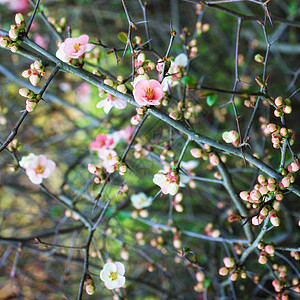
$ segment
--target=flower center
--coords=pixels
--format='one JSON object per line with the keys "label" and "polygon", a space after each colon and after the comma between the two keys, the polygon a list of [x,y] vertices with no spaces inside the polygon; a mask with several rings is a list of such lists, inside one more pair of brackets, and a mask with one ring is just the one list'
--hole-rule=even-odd
{"label": "flower center", "polygon": [[112,281],[117,279],[117,273],[115,272],[111,272],[109,276],[112,280]]}
{"label": "flower center", "polygon": [[80,44],[78,43],[77,42],[74,46],[75,52],[78,52],[80,49]]}
{"label": "flower center", "polygon": [[44,171],[44,169],[42,165],[38,165],[35,170],[36,174],[42,174]]}
{"label": "flower center", "polygon": [[155,94],[155,93],[154,89],[150,88],[147,87],[146,90],[145,95],[148,100],[152,100],[154,98]]}

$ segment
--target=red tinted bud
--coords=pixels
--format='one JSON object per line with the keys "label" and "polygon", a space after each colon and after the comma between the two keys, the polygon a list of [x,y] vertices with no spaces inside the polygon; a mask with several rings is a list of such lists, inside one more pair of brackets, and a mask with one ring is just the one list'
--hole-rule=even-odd
{"label": "red tinted bud", "polygon": [[217,155],[213,153],[210,153],[209,156],[209,160],[211,164],[215,166],[219,164],[219,159]]}
{"label": "red tinted bud", "polygon": [[284,104],[283,98],[281,97],[277,97],[274,101],[275,105],[278,107],[282,107]]}
{"label": "red tinted bud", "polygon": [[224,262],[225,267],[230,268],[234,268],[236,265],[235,260],[232,258],[228,257],[224,257],[223,260],[223,264]]}
{"label": "red tinted bud", "polygon": [[274,254],[275,250],[273,245],[266,245],[264,249],[266,253],[271,255]]}
{"label": "red tinted bud", "polygon": [[292,111],[292,107],[289,105],[287,105],[283,107],[283,112],[286,114],[290,114]]}
{"label": "red tinted bud", "polygon": [[230,271],[230,270],[225,267],[223,267],[219,269],[219,275],[224,276],[228,275]]}
{"label": "red tinted bud", "polygon": [[250,197],[250,193],[245,191],[241,191],[239,195],[241,199],[245,201],[249,201]]}
{"label": "red tinted bud", "polygon": [[28,69],[22,72],[22,77],[27,78],[29,78],[32,73],[32,70],[30,69]]}
{"label": "red tinted bud", "polygon": [[258,180],[259,184],[264,185],[262,186],[267,185],[267,181],[265,177],[263,175],[259,175],[258,178]]}
{"label": "red tinted bud", "polygon": [[25,27],[25,19],[23,15],[21,13],[17,13],[15,16],[15,22],[16,24],[20,29],[24,29]]}
{"label": "red tinted bud", "polygon": [[18,38],[19,33],[20,29],[15,25],[11,25],[11,29],[9,31],[9,37],[12,41],[16,41]]}
{"label": "red tinted bud", "polygon": [[279,218],[276,210],[271,210],[269,213],[270,220],[273,226],[274,226],[278,227],[280,224],[280,220]]}
{"label": "red tinted bud", "polygon": [[9,47],[11,44],[11,39],[8,37],[1,36],[0,39],[0,46],[3,47]]}
{"label": "red tinted bud", "polygon": [[39,75],[38,71],[33,71],[29,78],[30,81],[33,86],[37,86],[40,81],[40,73]]}
{"label": "red tinted bud", "polygon": [[36,107],[38,103],[36,99],[28,99],[26,102],[26,108],[27,112],[33,112]]}
{"label": "red tinted bud", "polygon": [[33,98],[35,95],[36,94],[32,91],[26,88],[21,88],[20,90],[19,88],[19,93],[22,97],[29,98]]}
{"label": "red tinted bud", "polygon": [[297,172],[300,168],[299,162],[292,162],[288,167],[288,171],[292,173]]}

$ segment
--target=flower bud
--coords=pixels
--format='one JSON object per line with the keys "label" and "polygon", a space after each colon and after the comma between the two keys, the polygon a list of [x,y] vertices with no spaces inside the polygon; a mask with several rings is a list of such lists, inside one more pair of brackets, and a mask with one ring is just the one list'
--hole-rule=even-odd
{"label": "flower bud", "polygon": [[230,271],[228,268],[224,267],[223,267],[219,269],[219,275],[224,276],[228,275]]}
{"label": "flower bud", "polygon": [[1,36],[0,39],[0,46],[3,47],[9,47],[11,44],[11,39],[9,37]]}
{"label": "flower bud", "polygon": [[283,98],[280,96],[278,97],[274,100],[275,105],[279,108],[283,106],[284,104]]}
{"label": "flower bud", "polygon": [[291,182],[290,183],[290,179],[289,177],[286,177],[282,178],[282,179],[279,184],[280,189],[285,189],[289,187]]}
{"label": "flower bud", "polygon": [[230,280],[232,281],[236,281],[237,280],[239,275],[238,272],[234,271],[230,276]]}
{"label": "flower bud", "polygon": [[26,88],[22,88],[20,89],[19,90],[19,94],[23,97],[28,98],[32,98],[36,95],[35,94],[33,91]]}
{"label": "flower bud", "polygon": [[252,217],[252,221],[251,219],[253,225],[256,226],[260,225],[263,221],[264,219],[260,216],[256,216]]}
{"label": "flower bud", "polygon": [[236,265],[235,260],[232,258],[228,257],[224,257],[223,260],[223,264],[224,262],[225,267],[230,268],[234,268]]}
{"label": "flower bud", "polygon": [[39,73],[43,73],[45,71],[45,67],[44,66],[41,62],[42,61],[35,61],[33,64],[35,71],[36,69]]}
{"label": "flower bud", "polygon": [[274,280],[273,279],[272,284],[274,288],[277,293],[281,291],[281,284],[279,280]]}
{"label": "flower bud", "polygon": [[229,215],[228,222],[232,223],[237,221],[241,221],[242,217],[238,215],[231,215],[230,217]]}
{"label": "flower bud", "polygon": [[200,158],[202,155],[202,150],[198,148],[194,148],[190,150],[191,155],[195,158]]}
{"label": "flower bud", "polygon": [[123,84],[119,85],[118,84],[117,89],[118,91],[124,94],[127,92],[127,89],[125,85]]}
{"label": "flower bud", "polygon": [[15,22],[17,26],[21,29],[24,29],[26,25],[25,23],[25,19],[24,17],[21,13],[17,13],[15,16]]}
{"label": "flower bud", "polygon": [[245,191],[241,191],[239,195],[241,199],[245,201],[249,201],[250,199],[250,193]]}
{"label": "flower bud", "polygon": [[262,251],[260,256],[258,260],[259,264],[266,264],[268,260],[266,253],[263,251]]}
{"label": "flower bud", "polygon": [[263,185],[263,186],[267,185],[267,181],[265,177],[266,176],[260,175],[259,175],[257,179],[258,179],[259,184]]}
{"label": "flower bud", "polygon": [[33,71],[29,78],[29,80],[33,86],[37,86],[39,84],[40,80],[40,73],[39,75],[38,71]]}
{"label": "flower bud", "polygon": [[259,191],[254,189],[254,190],[251,191],[250,194],[251,199],[255,202],[260,202],[261,196],[262,196]]}
{"label": "flower bud", "polygon": [[108,85],[112,87],[113,87],[113,81],[110,79],[104,79],[104,84]]}
{"label": "flower bud", "polygon": [[87,275],[84,284],[85,282],[86,288],[86,293],[89,295],[93,295],[95,291],[95,287],[94,282],[91,276]]}
{"label": "flower bud", "polygon": [[293,162],[288,166],[288,170],[290,173],[294,173],[296,172],[300,169],[300,165],[299,162]]}
{"label": "flower bud", "polygon": [[26,69],[28,70],[24,70],[22,73],[22,77],[27,78],[29,78],[32,73],[32,70],[30,69]]}
{"label": "flower bud", "polygon": [[267,254],[272,255],[274,254],[275,250],[273,245],[266,245],[264,249]]}
{"label": "flower bud", "polygon": [[278,109],[274,110],[274,113],[275,117],[279,117],[283,116],[283,112],[281,108],[276,108]]}
{"label": "flower bud", "polygon": [[270,220],[273,226],[278,227],[280,224],[280,220],[276,211],[277,210],[271,210],[269,213]]}
{"label": "flower bud", "polygon": [[169,115],[169,117],[175,120],[181,120],[182,116],[182,114],[178,111],[172,111]]}
{"label": "flower bud", "polygon": [[10,51],[14,53],[16,53],[19,49],[19,45],[16,43],[12,43],[10,47]]}
{"label": "flower bud", "polygon": [[258,54],[256,54],[254,58],[255,61],[259,63],[264,63],[264,57],[262,55]]}
{"label": "flower bud", "polygon": [[9,37],[12,41],[16,41],[18,38],[18,37],[20,30],[16,25],[11,25],[11,27],[9,31]]}
{"label": "flower bud", "polygon": [[38,103],[38,101],[34,98],[30,99],[29,98],[26,102],[26,108],[27,112],[33,112],[36,107]]}
{"label": "flower bud", "polygon": [[219,163],[219,158],[216,154],[212,153],[210,153],[209,156],[209,160],[212,165],[217,166]]}
{"label": "flower bud", "polygon": [[283,112],[286,114],[290,114],[292,111],[292,107],[289,105],[287,105],[283,107]]}

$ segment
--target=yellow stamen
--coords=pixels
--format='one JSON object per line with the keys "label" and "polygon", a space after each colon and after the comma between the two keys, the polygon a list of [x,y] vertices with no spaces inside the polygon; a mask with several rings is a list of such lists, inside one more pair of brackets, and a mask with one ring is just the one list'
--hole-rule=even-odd
{"label": "yellow stamen", "polygon": [[116,280],[117,278],[117,273],[113,272],[111,272],[109,276],[112,280]]}
{"label": "yellow stamen", "polygon": [[44,171],[44,170],[43,166],[40,165],[39,164],[35,170],[36,173],[39,174],[43,173]]}
{"label": "yellow stamen", "polygon": [[78,43],[77,42],[74,46],[75,51],[78,52],[80,49],[80,44]]}
{"label": "yellow stamen", "polygon": [[147,87],[146,90],[145,96],[146,96],[148,100],[152,100],[154,97],[155,96],[154,89],[150,88]]}

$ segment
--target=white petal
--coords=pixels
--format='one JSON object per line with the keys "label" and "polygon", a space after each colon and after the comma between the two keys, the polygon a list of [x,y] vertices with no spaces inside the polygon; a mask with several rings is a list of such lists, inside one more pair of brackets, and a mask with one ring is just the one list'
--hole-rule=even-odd
{"label": "white petal", "polygon": [[124,286],[126,280],[125,277],[120,275],[119,277],[118,275],[116,282],[117,280],[117,284],[116,288],[120,288]]}
{"label": "white petal", "polygon": [[117,270],[117,274],[120,275],[124,275],[125,273],[125,267],[123,263],[119,262],[114,262],[114,263],[116,266]]}
{"label": "white petal", "polygon": [[179,185],[175,183],[171,183],[169,186],[168,190],[169,194],[174,196],[177,192],[179,188]]}
{"label": "white petal", "polygon": [[188,63],[188,58],[186,54],[182,53],[180,54],[175,58],[174,62],[176,66],[181,66],[186,67]]}
{"label": "white petal", "polygon": [[105,282],[105,287],[108,289],[114,289],[118,287],[118,280],[115,280],[108,282],[109,281]]}

